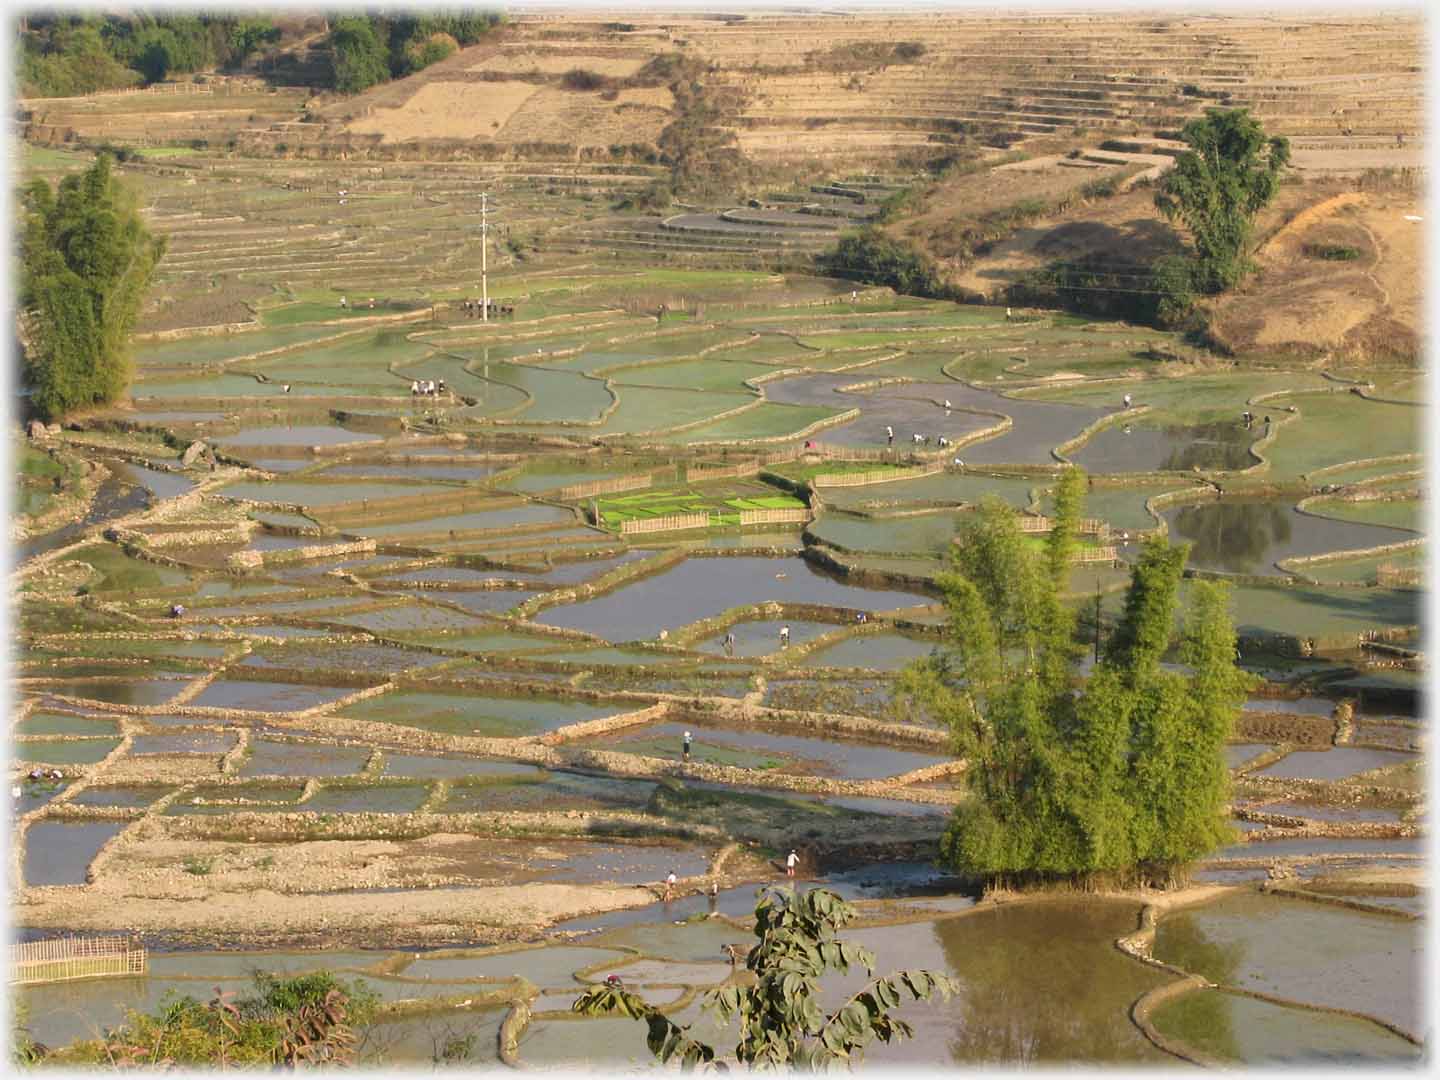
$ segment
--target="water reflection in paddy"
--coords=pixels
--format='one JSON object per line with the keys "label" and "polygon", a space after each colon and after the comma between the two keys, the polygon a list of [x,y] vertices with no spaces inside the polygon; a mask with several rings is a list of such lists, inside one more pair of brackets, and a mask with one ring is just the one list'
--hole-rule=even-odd
{"label": "water reflection in paddy", "polygon": [[1143,424],[1115,425],[1096,434],[1082,446],[1067,455],[1073,462],[1090,472],[1104,473],[1157,471],[1232,470],[1245,468],[1257,462],[1249,451],[1249,444],[1262,433],[1256,428],[1247,430],[1243,423],[1219,421],[1208,424],[1153,426]]}
{"label": "water reflection in paddy", "polygon": [[1199,568],[1246,574],[1277,575],[1283,573],[1273,565],[1279,560],[1338,551],[1360,549],[1414,539],[1416,534],[1408,530],[1321,518],[1300,513],[1291,501],[1271,499],[1226,499],[1173,508],[1160,512],[1174,538],[1191,542],[1190,565]]}
{"label": "water reflection in paddy", "polygon": [[[1138,910],[1130,904],[1049,902],[997,906],[955,918],[848,931],[843,936],[875,951],[882,970],[921,967],[944,970],[965,984],[961,994],[947,1003],[904,1005],[897,1013],[915,1026],[915,1039],[889,1046],[877,1043],[867,1047],[866,1065],[1112,1063],[1150,1066],[1174,1061],[1152,1046],[1129,1019],[1129,1006],[1144,992],[1173,978],[1139,963],[1114,949],[1113,941],[1136,927]],[[520,1048],[521,1060],[537,1066],[589,1063],[645,1062],[644,1025],[631,1021],[539,1021]],[[834,1008],[865,982],[864,972],[858,969],[849,977],[826,977],[823,1003]],[[722,1046],[734,1045],[736,1028],[718,1033],[707,1025],[701,1037],[718,1036]],[[697,1004],[675,1017],[682,1023],[700,1016]],[[630,940],[644,949],[643,927]]]}

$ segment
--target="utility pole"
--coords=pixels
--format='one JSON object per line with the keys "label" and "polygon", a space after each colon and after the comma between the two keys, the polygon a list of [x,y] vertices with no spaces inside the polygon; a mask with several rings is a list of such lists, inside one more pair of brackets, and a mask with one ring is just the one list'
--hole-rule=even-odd
{"label": "utility pole", "polygon": [[488,213],[488,193],[482,192],[482,320],[488,322],[488,288],[487,265]]}

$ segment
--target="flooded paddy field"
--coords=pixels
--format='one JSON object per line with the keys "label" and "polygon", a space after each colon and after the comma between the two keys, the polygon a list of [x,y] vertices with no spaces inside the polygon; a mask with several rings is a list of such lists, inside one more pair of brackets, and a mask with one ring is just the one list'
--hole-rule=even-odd
{"label": "flooded paddy field", "polygon": [[[251,971],[334,970],[370,982],[386,1006],[427,999],[427,1012],[388,1011],[363,1035],[363,1047],[427,1067],[443,1038],[473,1036],[468,1061],[496,1062],[498,1028],[523,977],[536,989],[517,1059],[525,1065],[648,1063],[643,1026],[563,1011],[584,982],[613,970],[686,1021],[700,1017],[687,993],[731,977],[719,946],[747,941],[755,887],[782,877],[784,853],[802,850],[802,877],[861,903],[865,921],[847,936],[875,948],[880,969],[927,965],[952,972],[966,992],[942,1007],[903,1007],[918,1038],[867,1054],[878,1065],[1169,1064],[1130,1016],[1142,995],[1173,977],[1114,948],[1139,925],[1140,901],[1084,897],[992,904],[935,863],[954,800],[966,792],[949,747],[926,718],[899,714],[897,675],[938,641],[935,580],[970,507],[987,497],[1050,513],[1058,449],[1107,481],[1090,490],[1083,514],[1137,533],[1157,527],[1146,500],[1252,467],[1259,433],[1235,420],[1252,397],[1325,385],[1315,372],[1164,364],[1162,376],[1131,353],[1174,336],[1077,317],[1007,326],[1001,309],[900,298],[879,288],[847,307],[851,283],[768,272],[615,265],[536,249],[525,263],[492,264],[492,294],[514,301],[517,314],[484,326],[458,312],[477,268],[473,246],[437,250],[421,214],[327,205],[361,262],[294,260],[281,294],[264,296],[250,330],[138,342],[135,402],[52,444],[111,473],[75,498],[74,515],[54,518],[65,493],[28,492],[17,519],[18,672],[25,699],[13,723],[14,909],[22,933],[49,936],[133,928],[153,944],[148,975],[19,990],[37,1039],[60,1044],[170,992],[245,991]],[[1264,731],[1227,746],[1239,811],[1309,822],[1305,830],[1244,821],[1254,841],[1222,850],[1202,873],[1265,877],[1246,859],[1296,868],[1297,880],[1318,888],[1341,870],[1409,874],[1424,866],[1418,732],[1371,719],[1375,697],[1409,692],[1418,673],[1372,666],[1363,637],[1414,645],[1423,597],[1412,550],[1303,566],[1321,586],[1288,580],[1273,564],[1419,537],[1414,499],[1296,504],[1328,482],[1380,493],[1383,477],[1420,466],[1364,464],[1383,453],[1416,453],[1414,408],[1292,393],[1298,410],[1266,449],[1275,466],[1224,477],[1225,499],[1157,509],[1172,538],[1191,542],[1193,567],[1274,580],[1245,580],[1231,594],[1247,663],[1259,648],[1282,686],[1247,710],[1328,720],[1339,700],[1365,699],[1351,734],[1326,751]],[[1369,897],[1386,915],[1247,891],[1160,916],[1156,955],[1220,983],[1159,1008],[1152,1019],[1164,1035],[1229,1062],[1282,1064],[1413,1062],[1414,1046],[1366,1016],[1412,1030],[1417,896]],[[386,162],[385,185],[416,184],[442,211],[478,182],[496,182],[543,231],[585,202],[477,163],[448,162],[443,182],[416,163]],[[207,199],[207,214],[235,199],[220,166],[257,189],[270,183],[244,161],[196,156],[193,185],[137,165],[180,252],[198,227],[182,214]],[[606,506],[676,492],[675,507],[716,513],[649,532],[604,519]],[[419,271],[381,331],[339,311],[339,296],[396,295],[394,276]],[[210,238],[249,284],[282,285],[254,240]],[[234,209],[246,224],[286,231],[312,211],[266,198]],[[1107,631],[1125,570],[1108,566],[1072,581],[1078,604],[1102,589]],[[930,475],[813,485],[825,473],[945,465]],[[324,160],[285,162],[326,184],[357,166]],[[1129,391],[1153,413],[1136,415],[1129,430],[1106,422]],[[444,378],[452,394],[412,401],[411,378]],[[1242,500],[1248,480],[1285,482],[1282,494]],[[203,275],[180,268],[163,286],[184,295]],[[192,441],[214,447],[220,460],[183,464]],[[60,780],[22,778],[34,766],[60,769]],[[835,979],[827,1003],[856,987]]]}
{"label": "flooded paddy field", "polygon": [[1241,893],[1206,906],[1169,915],[1159,921],[1154,956],[1225,986],[1268,993],[1295,1003],[1351,1010],[1390,1023],[1418,1036],[1424,1032],[1422,999],[1414,992],[1425,961],[1423,922],[1276,896]]}
{"label": "flooded paddy field", "polygon": [[632,641],[653,638],[662,629],[678,627],[741,605],[771,602],[793,602],[880,611],[929,603],[929,597],[910,592],[858,588],[830,577],[799,558],[759,558],[741,557],[691,559],[670,570],[640,580],[601,598],[545,611],[535,620],[547,625],[579,630],[615,641]]}

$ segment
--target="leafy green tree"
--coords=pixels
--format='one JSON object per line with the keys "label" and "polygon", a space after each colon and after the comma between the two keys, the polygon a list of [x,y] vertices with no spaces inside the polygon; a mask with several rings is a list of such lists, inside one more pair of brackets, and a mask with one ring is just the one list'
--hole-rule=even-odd
{"label": "leafy green tree", "polygon": [[377,34],[370,20],[361,15],[334,19],[329,37],[335,88],[343,93],[357,93],[371,86],[389,79],[390,73],[386,46]]}
{"label": "leafy green tree", "polygon": [[[738,1016],[740,1041],[734,1049],[734,1059],[750,1068],[791,1067],[813,1071],[863,1058],[864,1047],[876,1039],[888,1043],[914,1035],[911,1026],[890,1014],[903,1000],[930,1000],[937,991],[946,1001],[959,987],[945,975],[916,968],[873,979],[874,956],[862,947],[839,940],[836,935],[855,916],[855,909],[827,890],[814,889],[798,895],[790,888],[765,888],[755,910],[755,945],[745,965],[756,977],[750,986],[727,985],[708,992],[703,1007],[726,1023]],[[615,984],[601,984],[580,995],[572,1009],[586,1015],[619,1015],[647,1022],[649,1050],[664,1064],[677,1058],[686,1070],[700,1063],[727,1070],[714,1048],[700,1042],[642,998]],[[833,1010],[821,1009],[819,981],[828,969],[847,974],[852,966],[862,967],[871,981]]]}
{"label": "leafy green tree", "polygon": [[181,48],[176,36],[167,28],[157,27],[146,32],[143,37],[134,64],[149,84],[163,81],[169,73],[179,67]]}
{"label": "leafy green tree", "polygon": [[1188,549],[1157,538],[1147,542],[1134,568],[1122,616],[1103,658],[1078,696],[1072,689],[1075,617],[1063,599],[1081,506],[1083,479],[1077,469],[1062,477],[1055,498],[1055,526],[1041,550],[1032,549],[1018,529],[1014,509],[988,499],[953,557],[953,570],[938,577],[950,614],[944,650],[902,673],[896,708],[925,712],[950,724],[958,753],[967,760],[966,781],[972,797],[960,805],[942,841],[942,858],[952,867],[996,881],[1084,878],[1097,873],[1169,883],[1190,863],[1230,839],[1225,810],[1229,788],[1222,750],[1250,681],[1235,665],[1235,641],[1222,585],[1193,582],[1181,649],[1191,674],[1169,672],[1160,666],[1174,636],[1179,588]]}
{"label": "leafy green tree", "polygon": [[165,249],[164,239],[149,235],[129,193],[112,174],[110,157],[102,153],[85,173],[66,176],[55,191],[43,180],[34,181],[24,192],[25,226],[21,248],[20,304],[24,344],[24,377],[37,411],[53,419],[73,410],[111,402],[123,393],[130,379],[129,337],[154,269]]}
{"label": "leafy green tree", "polygon": [[1217,292],[1234,286],[1248,270],[1247,249],[1255,215],[1273,199],[1290,156],[1289,141],[1283,137],[1267,137],[1260,123],[1245,109],[1209,108],[1204,117],[1188,122],[1180,135],[1190,148],[1178,157],[1173,168],[1165,175],[1155,198],[1155,206],[1171,220],[1181,219],[1189,230],[1197,250],[1196,283],[1204,292]]}
{"label": "leafy green tree", "polygon": [[245,18],[240,20],[230,29],[228,37],[229,59],[238,63],[266,44],[277,42],[281,35],[280,29],[268,18]]}

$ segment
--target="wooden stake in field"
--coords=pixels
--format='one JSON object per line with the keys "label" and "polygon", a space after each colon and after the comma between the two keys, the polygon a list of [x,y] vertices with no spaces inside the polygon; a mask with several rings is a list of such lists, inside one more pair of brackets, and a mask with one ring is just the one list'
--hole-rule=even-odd
{"label": "wooden stake in field", "polygon": [[488,219],[488,193],[482,191],[482,320],[488,322],[488,312],[489,308],[488,299],[487,254]]}

